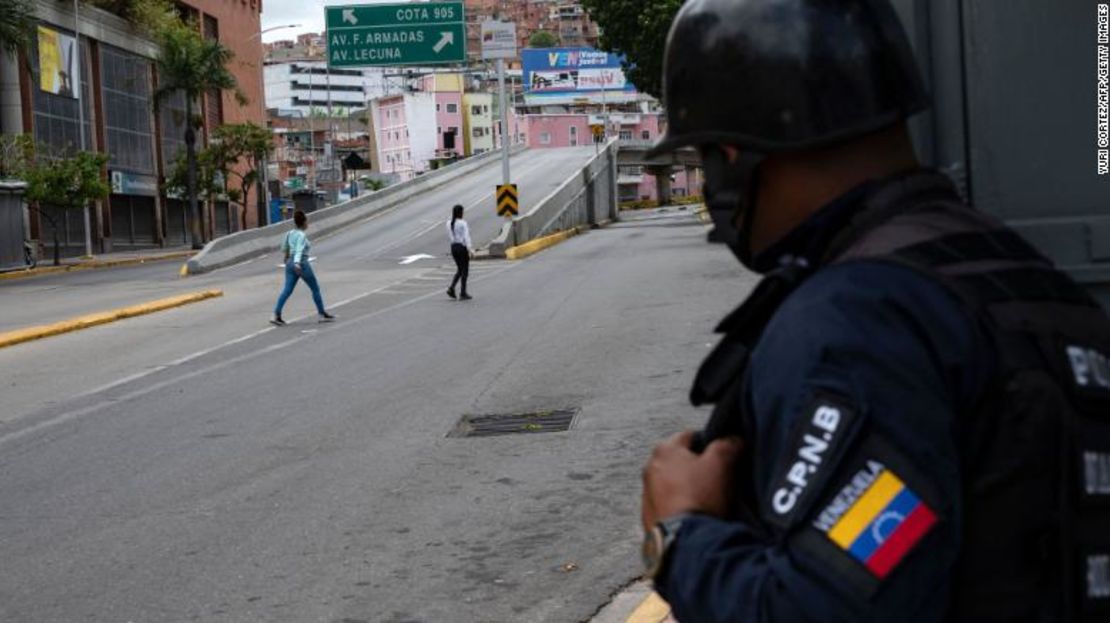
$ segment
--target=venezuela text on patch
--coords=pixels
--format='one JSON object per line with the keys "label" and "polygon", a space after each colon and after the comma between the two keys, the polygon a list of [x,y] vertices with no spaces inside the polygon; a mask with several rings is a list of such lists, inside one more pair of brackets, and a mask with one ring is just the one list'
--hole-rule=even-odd
{"label": "venezuela text on patch", "polygon": [[812,524],[839,547],[861,563],[878,579],[884,579],[931,529],[937,521],[937,515],[898,476],[877,461],[868,461],[867,465],[859,471],[818,516]]}

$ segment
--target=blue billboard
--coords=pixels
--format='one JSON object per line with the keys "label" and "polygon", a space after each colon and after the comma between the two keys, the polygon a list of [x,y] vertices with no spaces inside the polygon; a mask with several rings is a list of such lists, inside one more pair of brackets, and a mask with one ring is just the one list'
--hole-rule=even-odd
{"label": "blue billboard", "polygon": [[522,49],[523,78],[526,102],[530,104],[568,104],[587,99],[592,103],[607,101],[613,103],[632,101],[639,98],[635,88],[625,77],[620,56],[589,48],[551,48],[547,49]]}

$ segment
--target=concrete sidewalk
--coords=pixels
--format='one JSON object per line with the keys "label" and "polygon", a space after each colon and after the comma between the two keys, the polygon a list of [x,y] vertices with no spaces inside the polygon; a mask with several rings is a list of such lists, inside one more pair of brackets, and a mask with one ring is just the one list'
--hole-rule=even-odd
{"label": "concrete sidewalk", "polygon": [[589,623],[678,623],[671,615],[669,606],[652,589],[649,581],[642,580],[636,582],[618,594],[589,621]]}
{"label": "concrete sidewalk", "polygon": [[42,258],[34,269],[18,269],[0,272],[0,280],[20,279],[72,271],[110,268],[143,264],[153,262],[187,259],[195,253],[188,247],[175,247],[110,253],[98,255],[91,258],[85,257],[61,258],[59,266],[54,266],[51,257]]}

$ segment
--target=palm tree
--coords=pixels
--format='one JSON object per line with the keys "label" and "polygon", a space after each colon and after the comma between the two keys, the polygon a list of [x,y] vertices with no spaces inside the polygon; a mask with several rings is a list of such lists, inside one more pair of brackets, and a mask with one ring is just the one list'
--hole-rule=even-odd
{"label": "palm tree", "polygon": [[30,0],[0,0],[0,49],[13,53],[28,46],[30,34],[34,32],[34,26],[36,21],[33,4]]}
{"label": "palm tree", "polygon": [[192,225],[192,249],[203,248],[196,188],[197,167],[196,150],[196,129],[200,124],[193,114],[195,104],[203,94],[213,91],[234,91],[240,103],[246,104],[246,99],[239,90],[236,79],[227,67],[234,54],[218,41],[203,38],[195,28],[182,23],[166,29],[158,34],[160,49],[156,62],[159,83],[154,95],[155,108],[178,92],[185,94],[186,129],[184,138],[186,147],[187,170],[186,193]]}

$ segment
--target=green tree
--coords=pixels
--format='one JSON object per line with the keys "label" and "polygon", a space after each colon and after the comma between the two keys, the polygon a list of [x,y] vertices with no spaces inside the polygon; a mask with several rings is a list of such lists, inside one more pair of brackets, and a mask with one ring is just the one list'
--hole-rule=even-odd
{"label": "green tree", "polygon": [[[221,177],[217,155],[209,149],[202,149],[197,152],[196,163],[195,189],[199,201],[209,202],[221,199],[225,196],[226,186],[226,177]],[[187,154],[179,153],[166,178],[166,192],[173,197],[185,197],[187,192],[189,167]]]}
{"label": "green tree", "polygon": [[387,186],[387,183],[383,180],[363,176],[359,181],[364,187],[370,191],[375,192],[381,190]]}
{"label": "green tree", "polygon": [[14,135],[10,134],[0,134],[0,180],[22,179],[29,164],[33,162],[34,152],[34,143],[31,135],[25,134]]}
{"label": "green tree", "polygon": [[541,30],[532,34],[529,40],[529,47],[534,48],[552,48],[558,46],[558,38],[552,33],[547,31]]}
{"label": "green tree", "polygon": [[673,19],[685,0],[582,0],[582,4],[591,17],[601,28],[600,46],[605,50],[625,56],[625,70],[629,79],[641,91],[662,99],[663,56],[666,39]]}
{"label": "green tree", "polygon": [[12,53],[14,53],[29,46],[31,34],[35,32],[36,21],[34,7],[32,0],[0,0],[0,49]]}
{"label": "green tree", "polygon": [[82,208],[90,202],[107,197],[111,189],[102,177],[102,170],[109,160],[107,155],[89,152],[78,152],[70,156],[54,156],[38,154],[26,165],[21,177],[27,182],[26,196],[36,211],[50,222],[53,230],[54,255],[53,260],[55,266],[60,264],[59,226],[55,219],[41,208],[45,204],[60,207],[65,211]]}
{"label": "green tree", "polygon": [[155,37],[166,29],[174,27],[179,21],[178,15],[173,3],[166,0],[83,0],[89,4],[117,15],[128,21],[137,30],[148,33],[154,33]]}
{"label": "green tree", "polygon": [[159,51],[156,61],[159,83],[154,95],[155,108],[179,91],[185,94],[186,118],[185,140],[187,165],[185,192],[192,224],[192,247],[197,250],[203,247],[196,187],[196,131],[201,122],[193,114],[195,104],[202,95],[211,92],[233,91],[241,104],[246,104],[246,99],[239,89],[235,78],[228,67],[233,56],[232,52],[218,41],[203,38],[194,27],[179,22],[158,34]]}
{"label": "green tree", "polygon": [[[265,195],[262,183],[261,170],[273,148],[273,134],[270,129],[248,122],[240,124],[229,124],[218,127],[213,133],[213,141],[214,159],[220,163],[226,179],[233,175],[239,179],[239,194],[242,199],[242,228],[246,229],[246,199],[249,195],[249,188],[255,185],[257,192],[258,223],[262,224],[265,220]],[[243,163],[246,168],[243,172],[235,170],[236,163]]]}

